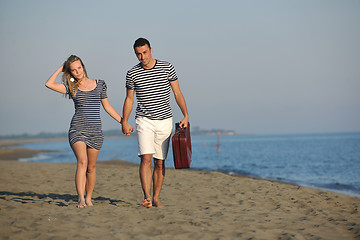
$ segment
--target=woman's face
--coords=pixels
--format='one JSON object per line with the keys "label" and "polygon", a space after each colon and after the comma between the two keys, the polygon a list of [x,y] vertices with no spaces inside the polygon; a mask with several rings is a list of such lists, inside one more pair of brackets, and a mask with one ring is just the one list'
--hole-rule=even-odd
{"label": "woman's face", "polygon": [[80,61],[81,60],[77,60],[70,64],[69,69],[70,67],[70,72],[74,78],[75,77],[77,80],[81,80],[84,76],[84,69]]}

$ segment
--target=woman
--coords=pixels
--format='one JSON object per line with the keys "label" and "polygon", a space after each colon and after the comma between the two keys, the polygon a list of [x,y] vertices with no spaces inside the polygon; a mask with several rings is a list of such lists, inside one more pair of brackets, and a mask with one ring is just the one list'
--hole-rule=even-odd
{"label": "woman", "polygon": [[[45,86],[57,92],[65,94],[74,101],[75,109],[75,113],[72,119],[68,135],[70,144],[77,159],[77,166],[75,178],[75,183],[78,196],[78,201],[77,208],[83,208],[93,205],[91,199],[96,179],[96,163],[98,155],[104,139],[101,128],[100,109],[100,102],[107,113],[118,122],[121,123],[122,118],[109,103],[106,92],[106,83],[102,80],[96,80],[88,78],[85,67],[81,59],[75,55],[71,55],[63,65],[57,69],[55,73],[48,79]],[[62,79],[63,83],[55,83],[56,79],[61,72],[63,72]],[[86,199],[85,196],[85,189],[86,191]]]}

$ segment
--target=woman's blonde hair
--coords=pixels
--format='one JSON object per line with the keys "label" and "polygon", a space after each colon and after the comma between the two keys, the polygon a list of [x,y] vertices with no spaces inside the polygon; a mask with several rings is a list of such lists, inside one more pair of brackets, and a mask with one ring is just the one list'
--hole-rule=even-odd
{"label": "woman's blonde hair", "polygon": [[[78,87],[80,83],[76,78],[72,76],[71,72],[70,71],[70,64],[74,62],[79,60],[84,70],[85,77],[87,77],[87,72],[85,67],[81,59],[75,55],[71,55],[65,62],[63,66],[63,72],[62,79],[63,83],[67,85],[70,91],[65,94],[66,95],[70,98],[75,98],[78,91]],[[73,78],[73,81],[69,80],[72,78]]]}

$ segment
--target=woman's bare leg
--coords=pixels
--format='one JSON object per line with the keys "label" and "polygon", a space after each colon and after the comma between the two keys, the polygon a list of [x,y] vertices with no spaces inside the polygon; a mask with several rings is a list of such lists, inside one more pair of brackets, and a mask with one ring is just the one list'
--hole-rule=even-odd
{"label": "woman's bare leg", "polygon": [[77,207],[80,208],[85,208],[86,206],[85,198],[84,197],[85,193],[86,173],[88,165],[87,147],[85,143],[80,141],[75,143],[72,146],[73,151],[77,159],[77,167],[75,177],[75,184],[78,196],[78,203]]}
{"label": "woman's bare leg", "polygon": [[86,200],[85,198],[86,205],[90,206],[94,206],[93,205],[91,200],[93,191],[95,186],[96,178],[96,164],[97,160],[100,150],[98,150],[91,148],[88,147],[87,150],[88,163],[87,167],[86,176]]}

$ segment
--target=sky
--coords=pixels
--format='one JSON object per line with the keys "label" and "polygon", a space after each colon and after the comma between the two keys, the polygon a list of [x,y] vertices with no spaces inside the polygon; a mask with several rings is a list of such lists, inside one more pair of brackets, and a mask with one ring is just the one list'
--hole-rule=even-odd
{"label": "sky", "polygon": [[[206,129],[220,129],[233,130],[241,134],[271,134],[360,132],[360,0],[354,0],[272,0],[235,0],[211,1],[207,0],[157,1],[110,1],[0,0],[0,69],[1,77],[0,112],[1,118],[0,135],[35,134],[42,132],[58,133],[67,131],[74,111],[73,102],[60,94],[47,89],[44,83],[71,54],[78,55],[83,60],[90,78],[106,80],[109,102],[121,114],[126,91],[125,86],[126,72],[138,62],[132,48],[134,41],[139,37],[145,37],[151,42],[154,58],[168,61],[175,66],[181,89],[187,102],[191,125]],[[101,113],[103,130],[122,129],[103,109]],[[175,122],[182,119],[181,113],[172,96],[172,105]],[[130,123],[134,125],[134,113],[136,106],[134,102]]]}

